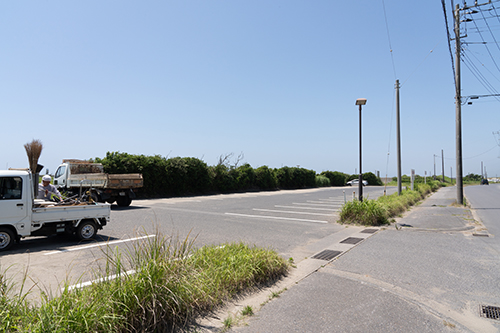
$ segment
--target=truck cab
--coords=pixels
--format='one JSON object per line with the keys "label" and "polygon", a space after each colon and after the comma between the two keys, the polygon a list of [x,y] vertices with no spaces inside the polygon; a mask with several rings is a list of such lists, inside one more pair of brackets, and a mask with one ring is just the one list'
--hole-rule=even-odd
{"label": "truck cab", "polygon": [[98,229],[102,229],[110,220],[110,205],[98,203],[88,204],[81,201],[77,204],[59,203],[35,199],[34,186],[38,181],[34,184],[33,176],[29,171],[3,170],[0,174],[0,250],[5,250],[11,247],[15,240],[19,242],[21,238],[31,236],[45,236],[62,233],[67,234],[75,234],[81,240],[92,239],[96,234]]}
{"label": "truck cab", "polygon": [[22,234],[26,232],[26,228],[29,224],[29,216],[28,212],[31,210],[32,194],[31,187],[29,187],[31,183],[31,174],[27,173],[23,176],[22,172],[12,171],[1,171],[0,176],[0,225],[9,225],[14,229]]}

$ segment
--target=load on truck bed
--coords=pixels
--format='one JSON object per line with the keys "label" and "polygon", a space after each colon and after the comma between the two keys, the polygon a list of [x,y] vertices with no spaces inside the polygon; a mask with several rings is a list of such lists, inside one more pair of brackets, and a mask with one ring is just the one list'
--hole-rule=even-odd
{"label": "load on truck bed", "polygon": [[79,239],[84,240],[92,239],[96,234],[98,229],[102,229],[110,220],[110,204],[82,202],[70,199],[66,202],[56,202],[34,199],[38,193],[34,193],[33,175],[29,171],[15,170],[0,171],[0,251],[10,248],[15,241],[19,242],[21,238],[31,236],[46,236],[56,234],[75,234]]}
{"label": "load on truck bed", "polygon": [[91,189],[91,195],[94,200],[99,202],[116,203],[120,206],[125,207],[130,205],[132,201],[136,196],[135,191],[144,186],[142,174],[137,173],[129,174],[108,174],[104,172],[102,164],[88,161],[71,159],[65,159],[56,171],[54,178],[54,183],[60,190],[70,192],[75,194],[82,190]]}

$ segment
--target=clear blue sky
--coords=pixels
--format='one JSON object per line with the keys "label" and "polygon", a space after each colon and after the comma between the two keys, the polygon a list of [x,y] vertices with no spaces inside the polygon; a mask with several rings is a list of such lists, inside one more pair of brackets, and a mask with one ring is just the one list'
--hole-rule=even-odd
{"label": "clear blue sky", "polygon": [[[374,1],[237,1],[200,0],[195,1],[3,1],[0,5],[0,112],[2,119],[0,167],[27,167],[28,163],[23,145],[33,139],[40,139],[44,146],[40,162],[53,173],[63,158],[85,159],[104,156],[109,151],[149,155],[197,157],[214,166],[220,155],[244,153],[243,161],[255,167],[299,166],[320,172],[326,170],[354,173],[359,166],[357,98],[368,98],[363,110],[363,171],[380,171],[381,175],[396,176],[396,127],[394,89],[395,79],[401,80],[401,125],[403,174],[409,174],[412,168],[420,175],[433,172],[435,153],[437,174],[441,174],[441,149],[445,155],[445,173],[449,177],[451,167],[455,178],[455,125],[454,82],[443,11],[440,1],[411,2],[396,0]],[[480,174],[482,160],[490,176],[500,175],[500,149],[492,133],[500,130],[500,99],[490,97],[477,100],[462,108],[464,173]],[[472,59],[482,59],[476,64],[492,86],[500,90],[500,71],[490,59],[500,59],[499,44],[470,44],[464,46]],[[463,64],[462,96],[491,94]],[[493,34],[483,28],[483,39],[500,41],[500,20],[495,17],[489,21]],[[468,42],[479,41],[473,24],[468,23]],[[448,20],[452,21],[450,0],[446,0]],[[488,15],[500,14],[500,10],[489,10]]]}

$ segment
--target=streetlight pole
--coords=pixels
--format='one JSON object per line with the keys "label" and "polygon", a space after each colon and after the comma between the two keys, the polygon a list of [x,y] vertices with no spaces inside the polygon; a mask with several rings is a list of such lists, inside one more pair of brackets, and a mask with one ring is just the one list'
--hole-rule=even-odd
{"label": "streetlight pole", "polygon": [[358,100],[357,98],[355,105],[359,105],[359,177],[358,200],[361,201],[363,200],[363,189],[362,168],[362,105],[366,104],[367,99],[363,98],[359,98]]}

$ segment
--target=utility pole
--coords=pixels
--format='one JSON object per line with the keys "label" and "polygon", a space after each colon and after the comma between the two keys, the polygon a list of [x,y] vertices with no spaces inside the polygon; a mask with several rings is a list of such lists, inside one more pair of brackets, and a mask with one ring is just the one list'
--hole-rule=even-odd
{"label": "utility pole", "polygon": [[445,181],[444,165],[444,152],[442,149],[442,180],[444,184]]}
{"label": "utility pole", "polygon": [[461,51],[460,32],[460,9],[457,3],[454,14],[455,29],[455,46],[456,58],[455,80],[456,92],[455,96],[456,112],[456,171],[457,203],[463,206],[463,191],[462,168],[462,140],[461,127],[462,129],[461,120],[461,59],[460,55]]}
{"label": "utility pole", "polygon": [[397,177],[398,195],[401,195],[402,190],[401,173],[401,148],[400,127],[400,109],[399,90],[400,86],[399,84],[399,80],[396,80],[396,97],[397,129]]}
{"label": "utility pole", "polygon": [[[461,21],[466,22],[473,20],[469,18],[462,20],[460,18],[460,11],[464,11],[464,14],[474,14],[480,12],[474,9],[475,7],[479,7],[487,5],[491,5],[492,1],[488,0],[488,1],[480,4],[476,0],[472,6],[467,6],[465,1],[462,9],[457,4],[453,10],[455,42],[455,85],[456,91],[455,95],[456,113],[456,165],[457,203],[463,204],[463,172],[462,165],[463,167],[462,155],[461,106],[462,102],[461,91],[461,46],[460,25]],[[471,99],[476,99],[482,97],[496,96],[500,94],[491,94],[493,95],[474,96],[470,96]]]}
{"label": "utility pole", "polygon": [[436,180],[436,164],[435,160],[437,155],[435,154],[433,154],[434,160],[434,173],[433,180]]}

